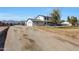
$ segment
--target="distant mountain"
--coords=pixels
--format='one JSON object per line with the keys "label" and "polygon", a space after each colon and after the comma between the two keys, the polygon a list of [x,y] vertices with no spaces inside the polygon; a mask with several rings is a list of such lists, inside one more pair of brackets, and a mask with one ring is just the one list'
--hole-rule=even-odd
{"label": "distant mountain", "polygon": [[7,23],[18,24],[19,23],[20,24],[24,24],[26,22],[24,21],[20,21],[8,20],[3,20],[0,22]]}

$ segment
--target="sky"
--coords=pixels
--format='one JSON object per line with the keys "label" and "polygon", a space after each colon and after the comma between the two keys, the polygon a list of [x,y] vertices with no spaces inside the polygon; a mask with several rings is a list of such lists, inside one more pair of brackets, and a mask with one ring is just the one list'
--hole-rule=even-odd
{"label": "sky", "polygon": [[57,7],[59,8],[55,7],[0,7],[0,20],[15,20],[20,21],[27,20],[29,18],[34,18],[39,15],[42,15],[49,16],[50,14],[53,10],[54,9],[56,8],[60,10],[61,19],[64,20],[68,19],[67,18],[67,16],[74,16],[78,17],[79,20],[79,7],[72,7],[74,8],[68,7]]}

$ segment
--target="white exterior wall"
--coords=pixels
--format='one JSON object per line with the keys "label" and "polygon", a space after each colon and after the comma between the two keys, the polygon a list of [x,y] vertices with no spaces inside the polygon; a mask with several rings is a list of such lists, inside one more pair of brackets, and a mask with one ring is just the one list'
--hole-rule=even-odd
{"label": "white exterior wall", "polygon": [[24,23],[29,27],[34,25],[33,24],[32,20],[28,20],[27,22]]}
{"label": "white exterior wall", "polygon": [[40,16],[36,18],[39,19],[42,21],[44,21],[44,17],[43,16]]}

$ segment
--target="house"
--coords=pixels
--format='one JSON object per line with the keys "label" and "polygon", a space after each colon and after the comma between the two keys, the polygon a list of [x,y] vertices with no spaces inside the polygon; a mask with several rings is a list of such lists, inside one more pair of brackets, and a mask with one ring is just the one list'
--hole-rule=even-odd
{"label": "house", "polygon": [[42,15],[38,15],[35,19],[40,19],[38,20],[44,21],[51,20],[51,17]]}
{"label": "house", "polygon": [[39,15],[33,19],[32,18],[26,19],[28,20],[24,23],[27,24],[27,26],[40,26],[51,25],[52,24],[51,17],[42,15]]}
{"label": "house", "polygon": [[[29,18],[26,22],[26,24],[29,20],[30,22],[31,20],[32,26],[42,26],[50,24],[51,20],[51,17],[42,15],[39,15],[33,19]],[[28,27],[28,24],[27,25]]]}
{"label": "house", "polygon": [[61,25],[64,26],[72,26],[72,24],[68,22],[62,22]]}

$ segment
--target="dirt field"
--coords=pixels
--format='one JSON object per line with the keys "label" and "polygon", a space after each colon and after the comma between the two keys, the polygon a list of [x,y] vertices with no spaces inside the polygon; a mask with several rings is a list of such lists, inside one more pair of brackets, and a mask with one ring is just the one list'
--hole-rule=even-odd
{"label": "dirt field", "polygon": [[72,42],[74,42],[74,43],[79,45],[79,28],[64,28],[66,29],[62,28],[64,29],[60,28],[51,28],[53,29],[46,27],[36,27],[39,29],[44,31],[49,32],[53,34],[56,34],[56,37],[60,37],[64,39],[65,40]]}
{"label": "dirt field", "polygon": [[8,33],[5,45],[5,51],[29,51],[27,50],[32,51],[79,51],[79,35],[78,32],[79,34],[79,29],[55,29],[53,30],[49,28],[41,27],[33,27],[19,26],[11,26],[8,32]]}
{"label": "dirt field", "polygon": [[44,28],[40,27],[38,28],[44,30],[45,30],[45,31],[54,33],[62,35],[68,36],[74,39],[77,39],[78,41],[79,37],[79,28],[77,29],[53,29],[55,30],[48,28],[44,27],[46,28],[42,27]]}

